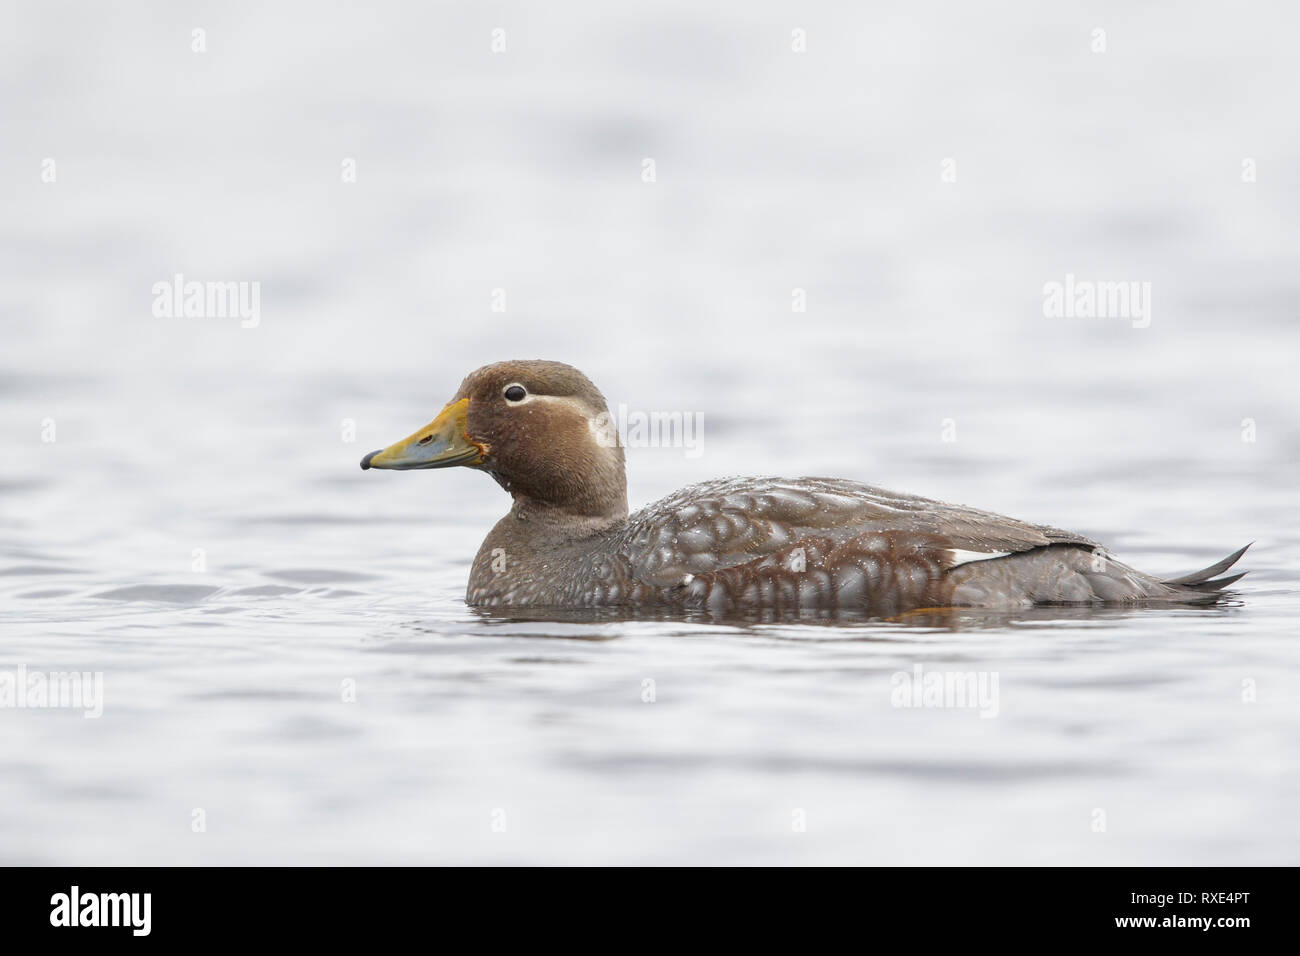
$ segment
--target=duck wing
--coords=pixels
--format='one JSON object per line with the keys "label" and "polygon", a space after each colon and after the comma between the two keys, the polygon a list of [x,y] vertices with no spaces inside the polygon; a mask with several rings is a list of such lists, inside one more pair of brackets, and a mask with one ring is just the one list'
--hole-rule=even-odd
{"label": "duck wing", "polygon": [[911,550],[926,550],[944,571],[965,562],[1007,555],[1056,544],[1072,545],[1091,550],[1100,546],[1089,538],[1047,526],[1031,524],[986,511],[895,492],[844,479],[810,477],[721,479],[690,486],[632,515],[623,533],[623,550],[638,581],[663,588],[679,584],[689,577],[780,558],[799,558],[798,549],[812,547],[820,554],[828,550],[871,550],[872,538]]}

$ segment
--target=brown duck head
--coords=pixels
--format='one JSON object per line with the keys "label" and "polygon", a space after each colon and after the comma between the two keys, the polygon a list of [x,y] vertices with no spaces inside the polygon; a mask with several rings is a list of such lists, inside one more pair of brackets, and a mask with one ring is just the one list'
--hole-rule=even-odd
{"label": "brown duck head", "polygon": [[588,517],[619,518],[627,515],[624,453],[613,436],[606,399],[583,373],[564,363],[539,360],[519,360],[489,364],[471,373],[437,418],[405,439],[362,458],[361,467],[399,470],[440,468],[460,465],[489,472],[519,503]]}

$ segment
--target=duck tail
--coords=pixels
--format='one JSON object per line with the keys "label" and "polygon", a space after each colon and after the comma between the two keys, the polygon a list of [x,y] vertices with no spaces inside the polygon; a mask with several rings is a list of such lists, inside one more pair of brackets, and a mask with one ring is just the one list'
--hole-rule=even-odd
{"label": "duck tail", "polygon": [[1248,571],[1222,577],[1216,577],[1234,565],[1255,542],[1251,543],[1206,568],[1175,578],[1163,580],[1163,584],[1203,592],[1215,592],[1220,591],[1242,578]]}

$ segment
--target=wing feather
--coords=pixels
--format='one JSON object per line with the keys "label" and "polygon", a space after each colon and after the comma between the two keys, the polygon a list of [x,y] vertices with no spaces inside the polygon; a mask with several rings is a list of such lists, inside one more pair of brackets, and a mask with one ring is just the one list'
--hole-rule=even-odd
{"label": "wing feather", "polygon": [[793,479],[765,478],[723,479],[690,486],[634,514],[626,527],[624,547],[640,580],[663,586],[678,583],[687,575],[720,570],[751,562],[796,546],[805,537],[840,542],[872,531],[908,532],[929,538],[935,548],[976,554],[947,555],[948,565],[1055,544],[1072,544],[1091,549],[1099,547],[1092,539],[1048,526],[1032,524],[982,510],[899,493],[848,480],[810,477]]}

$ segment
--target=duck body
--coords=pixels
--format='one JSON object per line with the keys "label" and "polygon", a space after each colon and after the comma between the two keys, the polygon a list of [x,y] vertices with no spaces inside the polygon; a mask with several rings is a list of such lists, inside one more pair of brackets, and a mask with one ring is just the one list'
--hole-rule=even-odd
{"label": "duck body", "polygon": [[574,535],[547,514],[514,509],[489,534],[473,563],[465,600],[471,605],[495,607],[672,607],[720,612],[750,609],[840,611],[889,616],[920,608],[959,606],[1005,609],[1048,603],[1120,603],[1144,601],[1205,601],[1219,593],[1166,582],[1123,565],[1086,537],[965,507],[892,492],[848,480],[824,478],[733,478],[692,485],[632,515],[624,522]]}
{"label": "duck body", "polygon": [[858,482],[831,478],[729,478],[692,485],[629,516],[627,511],[622,447],[601,439],[605,400],[585,376],[565,364],[549,362],[502,362],[472,372],[440,416],[409,438],[363,459],[363,468],[435,468],[457,463],[487,471],[514,497],[514,505],[489,533],[471,566],[465,601],[472,606],[580,608],[615,607],[725,611],[820,611],[889,616],[921,608],[952,607],[1018,608],[1041,604],[1205,603],[1241,576],[1218,577],[1245,549],[1199,572],[1166,580],[1132,569],[1084,536],[975,509],[888,491]]}

